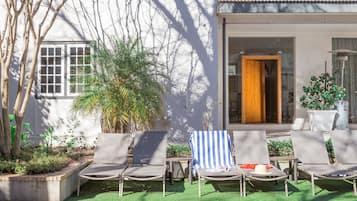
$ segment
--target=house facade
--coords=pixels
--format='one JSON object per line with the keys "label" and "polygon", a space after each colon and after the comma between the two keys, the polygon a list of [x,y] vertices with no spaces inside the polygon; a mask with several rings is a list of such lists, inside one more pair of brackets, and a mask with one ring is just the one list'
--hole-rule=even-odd
{"label": "house facade", "polygon": [[[84,1],[68,0],[57,20],[45,39],[40,51],[36,86],[26,116],[35,134],[39,134],[49,126],[54,126],[56,135],[84,136],[91,145],[100,131],[100,114],[83,115],[72,112],[71,107],[73,99],[83,90],[85,76],[93,63],[89,56],[94,53],[91,44],[99,41],[109,45],[113,38],[126,39],[140,37],[146,47],[153,51],[161,64],[158,70],[166,76],[160,80],[165,88],[164,114],[155,124],[155,129],[168,129],[172,142],[186,142],[191,131],[198,129],[263,129],[275,132],[289,130],[295,118],[306,118],[306,112],[299,104],[302,88],[308,82],[311,75],[317,75],[326,71],[335,75],[340,80],[342,62],[330,51],[338,49],[357,50],[357,1],[310,1],[218,0],[175,1],[163,0],[98,0]],[[345,82],[349,95],[351,127],[357,122],[357,81],[357,55],[348,55],[345,71]]]}

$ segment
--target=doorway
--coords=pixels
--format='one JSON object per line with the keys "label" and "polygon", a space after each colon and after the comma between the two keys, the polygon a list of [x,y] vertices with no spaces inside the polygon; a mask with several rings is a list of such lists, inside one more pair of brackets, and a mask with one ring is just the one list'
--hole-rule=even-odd
{"label": "doorway", "polygon": [[251,55],[249,56],[242,56],[242,94],[241,98],[242,104],[242,123],[281,123],[282,119],[281,108],[281,56],[277,55]]}

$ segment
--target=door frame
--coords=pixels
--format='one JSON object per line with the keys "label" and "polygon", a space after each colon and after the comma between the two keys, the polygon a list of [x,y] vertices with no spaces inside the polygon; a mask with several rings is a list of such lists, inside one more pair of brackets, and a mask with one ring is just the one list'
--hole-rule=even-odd
{"label": "door frame", "polygon": [[250,60],[273,60],[277,61],[277,110],[277,123],[280,124],[282,123],[282,89],[281,70],[282,66],[281,57],[280,55],[243,55],[241,56],[242,66],[242,93],[241,99],[242,115],[242,122],[243,122],[245,110],[245,99],[243,98],[244,94],[243,93],[243,89],[245,88],[243,80],[243,68],[249,59]]}

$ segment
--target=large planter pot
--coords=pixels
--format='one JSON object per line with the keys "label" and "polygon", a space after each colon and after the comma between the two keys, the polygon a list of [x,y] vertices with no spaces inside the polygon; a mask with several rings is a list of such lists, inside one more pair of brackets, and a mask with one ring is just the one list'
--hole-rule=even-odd
{"label": "large planter pot", "polygon": [[335,118],[337,111],[335,110],[307,110],[308,114],[310,123],[310,127],[312,131],[331,131],[333,128]]}
{"label": "large planter pot", "polygon": [[343,130],[348,129],[348,125],[349,105],[348,101],[341,100],[343,101],[338,101],[336,104],[337,113],[336,117],[335,128],[339,130]]}

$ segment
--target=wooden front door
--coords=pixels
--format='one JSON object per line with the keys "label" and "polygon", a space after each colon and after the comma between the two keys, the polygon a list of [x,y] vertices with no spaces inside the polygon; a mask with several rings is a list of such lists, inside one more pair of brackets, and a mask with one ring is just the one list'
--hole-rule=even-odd
{"label": "wooden front door", "polygon": [[276,60],[276,70],[277,76],[276,81],[277,85],[276,102],[277,123],[281,123],[281,60],[280,56],[242,56],[242,123],[266,123],[266,99],[265,76],[265,66],[264,61],[269,60]]}

